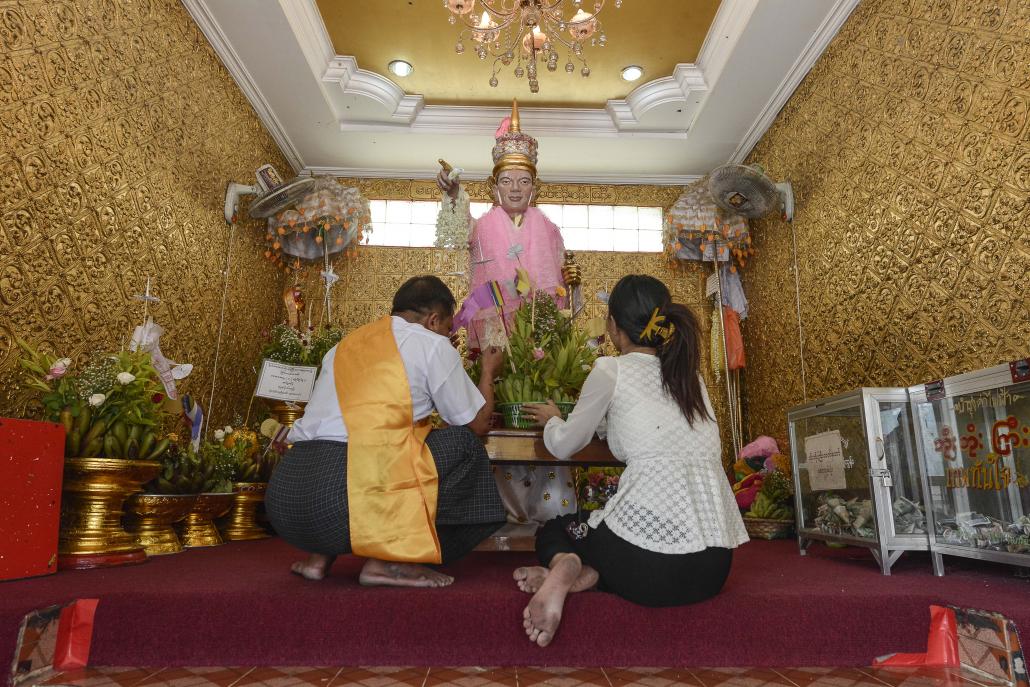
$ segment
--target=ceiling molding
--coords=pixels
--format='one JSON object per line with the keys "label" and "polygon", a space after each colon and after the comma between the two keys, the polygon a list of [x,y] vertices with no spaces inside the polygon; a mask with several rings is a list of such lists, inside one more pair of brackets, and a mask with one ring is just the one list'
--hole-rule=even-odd
{"label": "ceiling molding", "polygon": [[391,80],[373,71],[360,69],[355,58],[348,56],[334,56],[324,68],[321,78],[322,82],[339,84],[343,94],[369,98],[390,112],[390,122],[411,126],[423,105],[422,95],[408,95]]}
{"label": "ceiling molding", "polygon": [[759,0],[722,0],[696,59],[696,63],[709,80],[709,84],[713,84],[719,77],[759,3]]}
{"label": "ceiling molding", "polygon": [[[686,186],[702,177],[698,175],[635,175],[631,178],[621,175],[612,174],[562,175],[550,175],[542,174],[540,178],[542,182],[550,184],[566,183],[575,184],[632,185]],[[324,166],[312,166],[303,168],[299,174],[313,176],[329,176],[355,178],[369,178],[423,180],[435,178],[439,172],[439,168],[381,170],[373,168],[359,168]],[[461,176],[468,181],[484,181],[489,177],[487,173],[466,172]]]}
{"label": "ceiling molding", "polygon": [[860,0],[837,0],[835,4],[779,85],[728,161],[734,163],[742,163],[773,123],[780,111],[790,98],[801,82],[822,55]]}
{"label": "ceiling molding", "polygon": [[185,7],[204,35],[227,70],[252,106],[257,116],[280,149],[293,169],[295,174],[304,167],[303,159],[255,81],[234,49],[212,13],[206,0],[182,0]]}
{"label": "ceiling molding", "polygon": [[[369,99],[385,110],[383,119],[350,118],[327,96],[328,101],[338,119],[341,132],[382,132],[408,128],[413,132],[439,134],[465,133],[474,134],[492,133],[503,114],[503,107],[426,106],[421,95],[408,95],[392,80],[373,71],[361,69],[354,57],[336,54],[324,22],[315,0],[278,0],[314,75],[324,84],[338,84],[341,94]],[[667,138],[683,138],[712,80],[698,64],[679,64],[672,75],[643,84],[632,91],[625,100],[609,100],[605,108],[527,108],[522,110],[524,119],[537,135],[610,136],[647,134]],[[725,38],[704,40],[710,54],[709,61],[718,64],[723,62],[744,29],[757,0],[724,0],[717,14],[717,28]],[[682,115],[673,127],[666,120],[660,125],[649,124],[643,119],[656,108],[671,103],[682,104]],[[540,112],[536,123],[534,112]]]}
{"label": "ceiling molding", "polygon": [[660,78],[642,85],[635,89],[623,100],[609,100],[605,108],[619,130],[630,130],[640,126],[641,120],[651,111],[657,107],[671,103],[682,105],[683,134],[687,130],[696,110],[708,88],[704,73],[696,64],[679,64],[675,68],[672,76]]}

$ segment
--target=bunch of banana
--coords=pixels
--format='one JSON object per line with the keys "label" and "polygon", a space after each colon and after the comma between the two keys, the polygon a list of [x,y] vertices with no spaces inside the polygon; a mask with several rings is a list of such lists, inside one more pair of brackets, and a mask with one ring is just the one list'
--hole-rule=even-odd
{"label": "bunch of banana", "polygon": [[203,460],[200,455],[190,450],[179,454],[178,459],[165,461],[162,471],[156,479],[156,487],[157,493],[171,494],[190,494],[217,491],[229,491],[225,487],[224,480],[216,473],[216,467],[213,462]]}
{"label": "bunch of banana", "polygon": [[260,457],[258,460],[248,459],[241,460],[234,471],[233,482],[256,482],[261,481],[260,476],[261,468]]}
{"label": "bunch of banana", "polygon": [[158,440],[153,428],[135,424],[128,428],[123,421],[115,421],[110,428],[105,418],[93,416],[89,406],[84,406],[75,417],[68,407],[61,412],[60,421],[66,431],[66,441],[65,454],[70,457],[94,457],[123,458],[137,460],[158,460],[169,446],[168,438]]}
{"label": "bunch of banana", "polygon": [[167,438],[158,440],[153,428],[135,424],[128,428],[124,422],[118,420],[104,435],[102,441],[102,455],[109,457],[117,457],[138,460],[157,460],[166,450],[170,442]]}
{"label": "bunch of banana", "polygon": [[526,375],[507,375],[497,383],[495,390],[498,402],[509,403],[540,401],[546,398],[547,394],[540,390],[531,377]]}
{"label": "bunch of banana", "polygon": [[768,519],[783,520],[793,519],[793,512],[789,507],[778,503],[769,498],[766,494],[759,492],[752,505],[749,511],[745,513],[745,517]]}

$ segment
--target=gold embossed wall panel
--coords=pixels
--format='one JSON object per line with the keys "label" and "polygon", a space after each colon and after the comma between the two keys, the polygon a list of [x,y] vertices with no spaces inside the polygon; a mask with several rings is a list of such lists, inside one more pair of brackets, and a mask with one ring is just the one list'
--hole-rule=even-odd
{"label": "gold embossed wall panel", "polygon": [[[813,399],[865,386],[911,385],[1030,354],[1030,305],[1026,280],[1030,270],[1030,125],[1030,5],[1021,0],[869,0],[859,6],[750,156],[778,180],[791,180],[797,195],[796,231],[808,398]],[[750,433],[784,433],[786,409],[803,400],[789,226],[777,220],[759,222],[753,231],[758,252],[744,279],[752,307],[744,329],[749,359]]]}
{"label": "gold embossed wall panel", "polygon": [[[263,162],[272,162],[285,172],[288,165],[186,11],[176,0],[106,1],[27,0],[0,4],[0,415],[20,415],[29,397],[17,389],[17,358],[12,339],[18,335],[83,363],[95,351],[114,350],[125,343],[143,314],[133,295],[142,293],[149,275],[161,302],[153,312],[167,331],[161,347],[171,359],[195,364],[194,374],[180,385],[206,405],[213,366],[229,232],[221,216],[222,194],[228,180],[246,181]],[[255,378],[250,368],[258,350],[261,324],[275,319],[282,277],[263,260],[258,226],[240,225],[234,243],[214,418],[217,423],[244,409]]]}

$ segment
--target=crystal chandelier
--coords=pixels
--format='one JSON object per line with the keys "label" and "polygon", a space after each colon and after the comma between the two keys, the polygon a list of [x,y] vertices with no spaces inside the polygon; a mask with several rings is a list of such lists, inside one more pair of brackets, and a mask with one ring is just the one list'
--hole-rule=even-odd
{"label": "crystal chandelier", "polygon": [[[607,39],[598,17],[608,0],[594,0],[591,13],[584,9],[584,0],[480,0],[481,14],[476,10],[476,0],[444,0],[444,5],[450,12],[449,21],[452,25],[460,23],[462,27],[454,51],[464,54],[467,40],[471,40],[476,54],[482,60],[493,57],[493,69],[489,84],[497,88],[500,69],[513,65],[515,78],[527,77],[531,93],[539,93],[538,64],[553,72],[557,70],[561,52],[566,54],[565,71],[571,75],[577,70],[575,60],[579,63],[582,77],[590,76],[590,69],[583,55],[585,45],[605,47]],[[620,8],[623,0],[613,0],[616,8]]]}

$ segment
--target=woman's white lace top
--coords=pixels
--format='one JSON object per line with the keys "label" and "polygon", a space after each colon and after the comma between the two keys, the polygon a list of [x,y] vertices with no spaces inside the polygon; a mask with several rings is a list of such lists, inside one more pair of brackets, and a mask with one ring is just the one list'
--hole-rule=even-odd
{"label": "woman's white lace top", "polygon": [[[732,548],[749,541],[738,507],[721,463],[721,445],[717,422],[696,417],[692,428],[674,399],[662,388],[660,365],[657,356],[636,352],[616,357],[599,358],[584,385],[581,396],[567,422],[553,417],[544,428],[544,442],[551,454],[565,460],[588,444],[595,431],[605,436],[612,454],[627,465],[615,494],[604,507],[591,514],[588,525],[595,528],[603,521],[614,534],[643,549],[664,553],[691,553],[710,547]],[[701,383],[705,406],[714,418],[706,387]]]}

